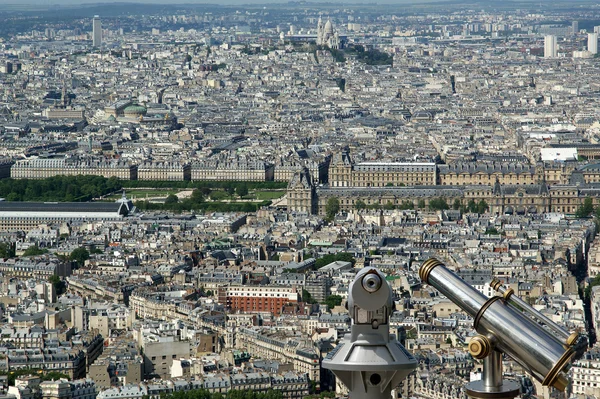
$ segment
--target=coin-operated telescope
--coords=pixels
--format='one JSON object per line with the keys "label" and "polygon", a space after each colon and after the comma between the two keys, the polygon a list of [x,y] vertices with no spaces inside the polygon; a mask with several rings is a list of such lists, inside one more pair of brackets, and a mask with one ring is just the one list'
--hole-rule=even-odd
{"label": "coin-operated telescope", "polygon": [[508,355],[545,386],[551,386],[563,392],[569,383],[566,373],[574,360],[581,356],[587,347],[587,339],[576,333],[571,334],[550,320],[514,294],[513,290],[502,285],[501,281],[495,280],[490,284],[500,295],[488,298],[468,284],[434,257],[423,263],[419,271],[419,276],[423,282],[430,284],[474,319],[474,328],[479,334],[471,339],[468,350],[474,358],[483,359],[483,369],[482,380],[469,383],[466,387],[467,396],[478,399],[504,399],[513,398],[518,395],[520,386],[515,381],[503,380],[502,365],[502,353]]}
{"label": "coin-operated telescope", "polygon": [[383,274],[375,268],[364,268],[357,275],[354,281],[350,284],[347,307],[352,321],[350,337],[346,336],[322,362],[323,367],[332,371],[348,388],[350,399],[390,399],[392,390],[416,368],[417,363],[414,357],[389,332],[389,319],[393,309],[392,291]]}

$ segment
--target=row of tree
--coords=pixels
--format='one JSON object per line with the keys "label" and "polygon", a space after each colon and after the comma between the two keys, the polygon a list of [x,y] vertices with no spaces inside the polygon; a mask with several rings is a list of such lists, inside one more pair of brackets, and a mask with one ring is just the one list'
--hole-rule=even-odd
{"label": "row of tree", "polygon": [[249,190],[257,190],[264,189],[268,190],[285,189],[287,186],[287,182],[276,182],[272,181],[260,182],[221,181],[155,181],[133,180],[124,180],[120,182],[124,188],[147,188],[166,189],[164,188],[181,189],[206,188],[228,190],[233,189],[236,193],[239,187],[244,186]]}
{"label": "row of tree", "polygon": [[163,211],[182,212],[186,211],[207,212],[255,212],[262,207],[271,205],[272,201],[252,202],[195,202],[193,199],[190,198],[182,200],[177,199],[177,201],[169,200],[164,203],[155,203],[147,201],[137,201],[134,203],[137,208],[143,211]]}
{"label": "row of tree", "polygon": [[[391,210],[395,209],[406,210],[411,210],[415,208],[413,201],[403,201],[401,204],[397,205],[389,201],[385,204],[367,204],[359,198],[354,205],[357,210],[368,209],[384,209]],[[482,214],[486,212],[489,208],[488,204],[484,199],[477,202],[471,199],[465,207],[459,199],[455,199],[452,208],[456,210],[460,210],[464,213],[468,212]],[[424,199],[420,199],[417,204],[417,209],[442,210],[451,209],[445,198],[432,198],[427,206]],[[331,221],[340,210],[340,203],[338,197],[330,197],[327,202],[325,211],[327,220]]]}
{"label": "row of tree", "polygon": [[35,201],[58,202],[65,202],[88,201],[96,197],[120,190],[122,186],[120,181],[115,177],[107,178],[101,176],[83,175],[77,176],[55,176],[40,180],[16,179],[9,178],[0,180],[0,197],[4,197],[8,201]]}
{"label": "row of tree", "polygon": [[368,65],[393,65],[393,56],[387,53],[380,51],[376,49],[367,50],[364,46],[360,45],[349,46],[344,52],[348,55],[352,54],[356,56],[357,60],[364,63]]}
{"label": "row of tree", "polygon": [[235,193],[240,197],[248,195],[249,190],[264,189],[284,189],[288,184],[284,182],[260,182],[204,181],[200,182],[180,181],[160,181],[120,180],[115,177],[106,178],[102,176],[88,175],[80,175],[76,176],[55,176],[38,180],[5,178],[0,180],[0,196],[9,201],[77,202],[88,201],[101,196],[118,191],[124,188],[154,188],[158,189],[167,188],[179,189],[194,188],[200,189],[204,196],[209,196],[211,192],[220,193],[224,191],[231,196]]}

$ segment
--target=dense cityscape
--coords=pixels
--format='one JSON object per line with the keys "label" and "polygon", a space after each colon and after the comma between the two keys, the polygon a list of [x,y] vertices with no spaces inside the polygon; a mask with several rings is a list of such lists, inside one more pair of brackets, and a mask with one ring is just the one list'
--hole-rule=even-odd
{"label": "dense cityscape", "polygon": [[506,377],[519,384],[521,398],[600,398],[600,354],[595,345],[600,308],[600,147],[600,4],[582,1],[505,3],[495,2],[365,5],[293,1],[266,5],[148,4],[115,3],[76,5],[49,3],[0,5],[0,398],[43,399],[314,399],[347,397],[349,389],[321,364],[350,333],[351,319],[347,309],[350,283],[363,266],[382,270],[394,293],[390,330],[415,358],[418,366],[393,392],[394,398],[467,399],[465,384],[482,378],[482,363],[467,349],[475,334],[472,317],[418,276],[420,267],[433,256],[486,296],[495,296],[494,277],[547,318],[566,329],[587,336],[591,347],[569,370],[565,392],[543,385],[509,355],[502,360]]}

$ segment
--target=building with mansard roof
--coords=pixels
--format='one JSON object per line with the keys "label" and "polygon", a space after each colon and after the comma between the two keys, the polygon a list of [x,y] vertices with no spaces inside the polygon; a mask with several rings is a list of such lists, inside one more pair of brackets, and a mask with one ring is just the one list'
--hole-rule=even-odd
{"label": "building with mansard roof", "polygon": [[294,176],[288,186],[288,210],[325,215],[329,198],[337,198],[341,211],[356,210],[358,205],[379,208],[386,206],[409,208],[428,208],[431,201],[435,199],[444,199],[449,207],[457,205],[465,206],[473,202],[477,204],[484,200],[491,214],[538,214],[548,212],[555,212],[574,215],[587,198],[591,198],[594,207],[600,205],[600,184],[560,185],[549,185],[544,181],[534,184],[501,184],[498,179],[493,185],[430,185],[394,187],[339,187],[328,185],[315,186],[307,169],[303,169]]}

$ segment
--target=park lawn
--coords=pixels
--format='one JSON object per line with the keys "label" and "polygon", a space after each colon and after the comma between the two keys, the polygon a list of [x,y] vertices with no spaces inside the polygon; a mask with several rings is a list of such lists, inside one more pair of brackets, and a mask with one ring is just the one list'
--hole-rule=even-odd
{"label": "park lawn", "polygon": [[271,200],[280,198],[286,194],[286,191],[256,191],[255,190],[254,195],[257,200]]}

